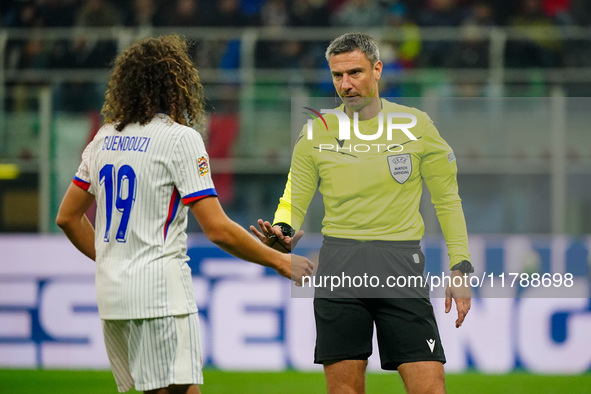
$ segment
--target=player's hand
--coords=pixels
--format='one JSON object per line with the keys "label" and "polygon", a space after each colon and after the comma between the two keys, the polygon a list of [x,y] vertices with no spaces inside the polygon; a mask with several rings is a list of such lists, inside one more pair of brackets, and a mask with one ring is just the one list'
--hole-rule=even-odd
{"label": "player's hand", "polygon": [[297,286],[301,286],[304,284],[304,280],[309,280],[312,274],[314,269],[314,265],[311,261],[304,257],[295,254],[289,256],[290,262],[286,265],[286,269],[278,270],[281,275],[286,277],[294,281]]}
{"label": "player's hand", "polygon": [[[454,270],[451,274],[451,279],[450,283],[446,289],[445,309],[445,313],[449,313],[452,307],[452,298],[455,301],[458,317],[455,323],[456,328],[459,328],[462,324],[471,306],[471,290],[467,274],[464,278],[464,274],[458,270]],[[462,278],[462,282],[460,286],[455,286],[453,278],[458,276]],[[456,283],[460,280],[456,279]]]}
{"label": "player's hand", "polygon": [[283,235],[280,226],[272,226],[270,222],[259,219],[257,222],[261,230],[257,230],[252,224],[250,227],[251,232],[264,244],[277,250],[284,253],[290,253],[297,244],[299,240],[304,234],[303,230],[298,231],[293,237]]}

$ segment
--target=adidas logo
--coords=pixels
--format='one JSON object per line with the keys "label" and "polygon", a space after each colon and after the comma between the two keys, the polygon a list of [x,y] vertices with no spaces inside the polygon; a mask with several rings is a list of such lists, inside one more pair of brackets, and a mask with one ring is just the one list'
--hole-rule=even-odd
{"label": "adidas logo", "polygon": [[435,344],[435,340],[433,339],[427,339],[426,341],[431,351],[431,353],[433,353]]}

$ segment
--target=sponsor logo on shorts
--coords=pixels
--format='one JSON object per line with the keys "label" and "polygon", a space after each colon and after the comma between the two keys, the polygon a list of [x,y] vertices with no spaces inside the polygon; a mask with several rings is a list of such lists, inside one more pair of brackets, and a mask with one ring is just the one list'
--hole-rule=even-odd
{"label": "sponsor logo on shorts", "polygon": [[435,344],[436,341],[433,339],[427,339],[426,341],[431,351],[431,353],[433,353]]}

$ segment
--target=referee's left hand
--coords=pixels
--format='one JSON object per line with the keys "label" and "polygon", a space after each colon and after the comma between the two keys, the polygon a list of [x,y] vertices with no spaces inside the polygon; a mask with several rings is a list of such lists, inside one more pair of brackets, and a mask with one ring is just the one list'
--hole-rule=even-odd
{"label": "referee's left hand", "polygon": [[[451,278],[450,283],[446,289],[445,309],[445,313],[450,313],[452,306],[452,297],[455,302],[458,315],[458,317],[455,323],[456,328],[459,328],[462,324],[471,306],[471,290],[467,274],[464,278],[464,274],[458,270],[454,270],[451,274]],[[458,276],[462,277],[461,286],[455,286],[453,279]]]}

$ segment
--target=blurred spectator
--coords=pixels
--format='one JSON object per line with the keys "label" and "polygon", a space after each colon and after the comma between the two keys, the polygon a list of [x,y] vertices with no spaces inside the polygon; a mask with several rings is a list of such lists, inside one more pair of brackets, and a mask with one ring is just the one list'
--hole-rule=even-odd
{"label": "blurred spectator", "polygon": [[579,25],[584,26],[591,26],[591,1],[587,0],[572,0],[571,5],[571,13],[573,20],[573,22]]}
{"label": "blurred spectator", "polygon": [[261,11],[261,22],[263,26],[268,27],[287,27],[290,23],[290,17],[289,12],[288,5],[286,0],[267,0]]}
{"label": "blurred spectator", "polygon": [[[240,57],[241,45],[240,40],[235,39],[226,41],[220,40],[211,45],[207,43],[203,51],[209,53],[212,59],[218,59],[217,64],[213,64],[214,67],[219,67],[224,70],[234,70],[240,67]],[[239,0],[222,0],[215,2],[216,7],[212,18],[213,26],[241,27],[247,25],[247,21],[242,12],[240,6]]]}
{"label": "blurred spectator", "polygon": [[[465,18],[466,14],[458,5],[456,0],[432,0],[428,8],[423,10],[419,15],[419,25],[427,27],[455,27],[460,25]],[[424,42],[424,49],[421,55],[421,63],[429,67],[441,67],[445,66],[447,60],[454,47],[455,43],[447,40],[435,40],[431,39]]]}
{"label": "blurred spectator", "polygon": [[363,27],[374,27],[382,25],[384,21],[384,10],[376,0],[348,0],[333,16],[333,24],[340,26]]}
{"label": "blurred spectator", "polygon": [[351,0],[327,0],[327,4],[330,14],[333,14],[337,12],[346,3]]}
{"label": "blurred spectator", "polygon": [[267,0],[239,0],[238,3],[239,3],[238,7],[240,11],[241,17],[245,25],[257,25],[260,21],[259,17],[262,9],[267,2]]}
{"label": "blurred spectator", "polygon": [[132,7],[126,11],[124,18],[124,25],[128,26],[145,27],[163,25],[164,21],[159,11],[158,13],[157,5],[154,0],[134,0],[132,3]]}
{"label": "blurred spectator", "polygon": [[512,18],[511,25],[527,37],[523,39],[509,41],[507,47],[507,66],[512,67],[555,67],[559,66],[561,62],[560,53],[561,47],[560,34],[556,25],[552,19],[544,14],[541,4],[541,0],[521,0],[521,10],[518,16]]}
{"label": "blurred spectator", "polygon": [[35,2],[38,4],[41,15],[43,14],[44,26],[51,27],[65,27],[72,26],[75,20],[76,14],[80,6],[79,1],[73,0],[42,0]]}
{"label": "blurred spectator", "polygon": [[106,0],[85,0],[76,17],[76,25],[86,27],[109,27],[119,25],[121,21],[119,10],[111,3]]}
{"label": "blurred spectator", "polygon": [[382,97],[400,97],[402,94],[402,90],[401,83],[397,83],[387,80],[391,77],[400,73],[403,67],[399,57],[400,55],[399,51],[395,43],[382,43],[380,50],[380,59],[383,64],[383,70],[382,77],[379,82],[380,86],[379,90]]}
{"label": "blurred spectator", "polygon": [[444,64],[449,67],[470,68],[487,68],[489,64],[489,44],[488,35],[482,29],[494,25],[492,8],[486,2],[479,2],[472,6],[468,15],[460,28],[460,32],[461,38],[459,44],[454,46]]}
{"label": "blurred spectator", "polygon": [[[591,67],[591,47],[589,39],[572,39],[566,42],[564,46],[564,56],[563,60],[566,67]],[[570,12],[571,22],[576,25],[588,27],[591,26],[591,1],[587,0],[572,0]],[[589,87],[584,84],[577,83],[573,83],[567,86],[570,95],[575,96],[587,96]]]}
{"label": "blurred spectator", "polygon": [[[269,41],[259,41],[257,44],[256,54],[257,66],[263,68],[296,68],[300,66],[300,60],[302,53],[303,47],[302,43],[295,41],[280,41],[273,40]],[[290,17],[288,5],[285,0],[268,0],[261,11],[261,25],[264,27],[278,28],[283,28],[289,25],[290,21]]]}
{"label": "blurred spectator", "polygon": [[409,19],[406,6],[401,2],[397,1],[390,5],[388,12],[385,18],[387,26],[394,28],[395,36],[391,37],[387,36],[384,37],[385,40],[392,39],[396,39],[396,44],[394,48],[396,55],[396,60],[401,68],[411,68],[415,66],[417,58],[421,50],[420,30],[416,23]]}
{"label": "blurred spectator", "polygon": [[489,0],[487,1],[493,12],[496,24],[503,26],[509,24],[510,20],[514,15],[518,5],[518,2],[514,0],[497,0],[491,1]]}
{"label": "blurred spectator", "polygon": [[481,0],[475,3],[471,6],[467,15],[461,25],[469,25],[483,27],[490,27],[495,25],[494,11],[489,3]]}
{"label": "blurred spectator", "polygon": [[[8,41],[4,56],[2,61],[8,69],[20,68],[30,68],[38,66],[42,66],[42,59],[35,59],[35,57],[40,55],[43,50],[43,46],[41,42],[35,39],[31,41],[18,39],[18,40],[13,39]],[[16,4],[8,13],[3,20],[7,27],[24,28],[31,28],[40,27],[44,24],[40,12],[37,6],[32,2]]]}
{"label": "blurred spectator", "polygon": [[24,47],[19,59],[19,64],[18,62],[17,68],[22,69],[42,69],[47,67],[48,63],[48,58],[47,47],[44,42],[40,37],[36,37],[29,40]]}
{"label": "blurred spectator", "polygon": [[411,81],[404,80],[394,82],[388,80],[391,76],[399,74],[404,69],[415,67],[417,58],[422,48],[419,26],[409,18],[408,10],[405,4],[401,0],[390,1],[385,20],[389,28],[384,36],[380,51],[380,58],[383,63],[384,67],[383,77],[380,81],[380,92],[386,97],[398,97],[410,94],[412,96],[417,94],[410,91],[417,84]]}
{"label": "blurred spectator", "polygon": [[[94,35],[81,31],[76,33],[74,37],[66,43],[67,47],[62,53],[56,52],[55,62],[59,64],[60,68],[101,68],[108,67],[116,54],[116,44],[114,40],[97,39]],[[86,0],[76,17],[76,27],[92,28],[111,27],[119,25],[121,21],[120,15],[118,10],[113,4],[106,0]],[[59,55],[63,56],[61,59]]]}
{"label": "blurred spectator", "polygon": [[[116,54],[117,46],[114,40],[99,38],[95,35],[82,30],[76,32],[71,39],[58,41],[53,48],[50,62],[52,67],[62,69],[95,69],[108,68]],[[72,80],[57,85],[54,91],[57,107],[62,110],[69,111],[99,111],[102,104],[103,98],[103,87],[96,83],[81,79],[80,81]],[[77,12],[75,26],[83,28],[105,28],[119,25],[121,21],[121,15],[117,7],[106,0],[86,0]]]}
{"label": "blurred spectator", "polygon": [[420,12],[418,21],[420,26],[431,27],[438,27],[459,26],[464,19],[466,14],[463,9],[458,6],[457,0],[431,0],[428,7],[424,9]]}
{"label": "blurred spectator", "polygon": [[556,21],[559,25],[568,25],[572,24],[572,19],[570,13],[571,0],[543,0],[541,6],[545,14]]}
{"label": "blurred spectator", "polygon": [[[107,68],[115,57],[117,48],[114,41],[106,40],[98,40],[85,33],[80,33],[71,40],[57,42],[53,48],[51,62],[52,68],[65,69],[96,69]],[[102,105],[104,88],[100,84],[82,79],[78,81],[74,79],[57,85],[54,91],[56,105],[59,110],[70,111],[99,111]]]}
{"label": "blurred spectator", "polygon": [[0,2],[0,27],[4,27],[6,23],[5,18],[12,10],[13,5],[11,0],[7,1]]}
{"label": "blurred spectator", "polygon": [[43,24],[43,19],[38,6],[33,2],[21,2],[14,5],[12,9],[9,10],[4,18],[3,17],[4,23],[2,23],[8,27],[24,28],[41,27]]}
{"label": "blurred spectator", "polygon": [[204,2],[199,0],[177,0],[174,6],[166,14],[164,22],[164,26],[187,27],[211,26],[213,15],[211,8],[204,6]]}
{"label": "blurred spectator", "polygon": [[257,47],[257,51],[256,56],[257,62],[256,66],[262,68],[299,68],[301,67],[304,54],[304,47],[302,42],[293,40],[288,41],[262,41]]}
{"label": "blurred spectator", "polygon": [[[472,6],[466,19],[462,24],[460,28],[460,42],[453,47],[445,63],[445,67],[462,68],[485,69],[489,67],[490,54],[489,51],[490,45],[488,32],[483,30],[494,25],[494,18],[492,9],[489,4],[482,2],[478,2]],[[463,97],[482,96],[487,94],[487,85],[483,83],[477,83],[470,81],[459,81],[456,85],[456,94]]]}
{"label": "blurred spectator", "polygon": [[300,0],[292,3],[291,10],[291,18],[293,26],[314,26],[323,27],[329,25],[329,12],[326,0]]}
{"label": "blurred spectator", "polygon": [[241,11],[240,4],[238,0],[220,0],[216,2],[217,6],[217,14],[215,17],[215,26],[226,26],[239,27],[247,25],[247,20]]}
{"label": "blurred spectator", "polygon": [[[325,27],[330,25],[330,14],[327,0],[302,0],[293,2],[290,9],[292,25],[296,26]],[[323,66],[326,62],[324,55],[328,43],[321,41],[308,41],[299,43],[302,45],[302,57],[300,60],[300,66],[306,68],[317,68]]]}

